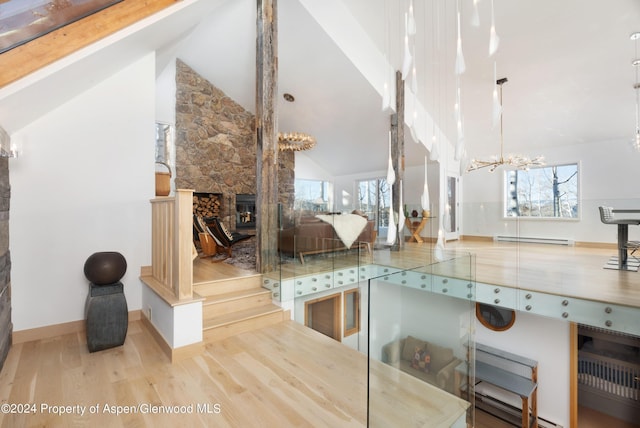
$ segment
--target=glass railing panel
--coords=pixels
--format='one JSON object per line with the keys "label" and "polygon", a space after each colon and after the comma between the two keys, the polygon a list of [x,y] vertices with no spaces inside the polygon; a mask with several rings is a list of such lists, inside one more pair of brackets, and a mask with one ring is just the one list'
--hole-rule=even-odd
{"label": "glass railing panel", "polygon": [[[477,254],[477,294],[479,303],[493,304],[497,300],[499,306],[534,315],[554,318],[637,335],[640,331],[631,320],[640,315],[640,297],[631,291],[639,285],[637,270],[640,260],[640,252],[618,245],[640,240],[640,198],[613,199],[581,199],[576,209],[576,217],[548,218],[507,216],[503,202],[477,203],[463,204],[464,215],[463,238],[459,241],[446,243],[446,250],[468,252]],[[600,206],[613,207],[614,223],[607,224],[601,220]],[[630,220],[630,224],[624,227],[623,238],[619,240],[619,226],[615,220]],[[628,262],[620,267],[621,257]]]}
{"label": "glass railing panel", "polygon": [[[283,221],[279,237],[282,304],[291,310],[294,320],[337,340],[355,349],[364,347],[360,338],[360,306],[362,302],[359,283],[368,279],[368,273],[359,271],[361,263],[371,263],[374,243],[372,237],[373,223],[359,216],[356,220],[363,231],[357,230],[344,234],[344,223],[354,218],[348,215],[323,215],[319,217],[312,213],[294,213],[287,216],[288,221]],[[337,232],[337,222],[342,225],[341,234]]]}
{"label": "glass railing panel", "polygon": [[394,258],[395,266],[378,266],[379,274],[368,280],[366,294],[369,302],[366,311],[369,364],[369,400],[368,413],[370,426],[406,426],[463,427],[474,424],[473,404],[474,400],[474,339],[475,309],[473,271],[473,256],[458,256],[408,269],[397,269],[398,264],[415,262],[415,258]]}

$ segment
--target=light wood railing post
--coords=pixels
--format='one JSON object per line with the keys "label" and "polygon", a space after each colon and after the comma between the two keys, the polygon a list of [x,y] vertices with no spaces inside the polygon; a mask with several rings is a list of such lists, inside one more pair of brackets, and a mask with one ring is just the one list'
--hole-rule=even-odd
{"label": "light wood railing post", "polygon": [[175,245],[174,258],[173,262],[175,267],[173,278],[174,290],[179,300],[192,298],[193,270],[192,248],[193,244],[193,236],[192,232],[193,226],[193,190],[179,189],[175,193],[176,202],[175,205],[174,229],[176,233],[174,237],[173,244]]}
{"label": "light wood railing post", "polygon": [[152,200],[152,258],[151,275],[156,285],[166,297],[172,300],[187,300],[193,298],[193,264],[192,251],[193,245],[192,220],[193,190],[177,189],[174,197],[161,197]]}

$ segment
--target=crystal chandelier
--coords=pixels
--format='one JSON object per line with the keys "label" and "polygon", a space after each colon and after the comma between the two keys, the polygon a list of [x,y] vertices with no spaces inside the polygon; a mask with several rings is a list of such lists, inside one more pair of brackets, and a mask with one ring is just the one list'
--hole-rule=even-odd
{"label": "crystal chandelier", "polygon": [[[504,148],[503,125],[503,117],[500,112],[500,154],[492,157],[486,160],[476,159],[471,160],[469,165],[467,168],[467,172],[484,168],[488,168],[488,172],[493,172],[497,168],[503,165],[519,169],[527,170],[531,167],[544,165],[544,159],[541,155],[534,158],[530,158],[526,156],[517,154],[511,154],[505,157],[503,153]],[[502,85],[508,81],[507,78],[502,78],[495,81],[500,90],[500,108],[502,105]]]}
{"label": "crystal chandelier", "polygon": [[316,139],[312,136],[304,133],[296,132],[289,133],[278,133],[278,145],[280,151],[301,151],[308,150],[312,148],[316,145]]}

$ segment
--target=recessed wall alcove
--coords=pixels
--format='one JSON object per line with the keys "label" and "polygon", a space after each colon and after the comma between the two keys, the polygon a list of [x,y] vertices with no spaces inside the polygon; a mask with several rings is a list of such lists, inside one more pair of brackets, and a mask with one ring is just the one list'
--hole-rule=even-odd
{"label": "recessed wall alcove", "polygon": [[[221,194],[224,207],[221,211],[220,218],[231,229],[236,229],[237,205],[236,195],[257,195],[255,120],[254,116],[178,58],[176,62],[176,165],[175,180],[176,188],[193,189],[197,192]],[[295,157],[292,151],[279,152],[279,202],[286,207],[292,207],[294,196],[294,177]]]}

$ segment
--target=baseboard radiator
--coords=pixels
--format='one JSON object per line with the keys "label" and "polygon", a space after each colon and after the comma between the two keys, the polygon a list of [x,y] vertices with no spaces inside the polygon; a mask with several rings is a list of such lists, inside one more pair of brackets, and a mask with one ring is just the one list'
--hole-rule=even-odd
{"label": "baseboard radiator", "polygon": [[549,238],[527,237],[518,236],[500,235],[494,236],[494,241],[505,242],[517,242],[528,243],[549,244],[556,245],[573,246],[574,242],[573,240],[558,238]]}
{"label": "baseboard radiator", "polygon": [[[491,386],[485,386],[485,383],[481,382],[476,387],[476,398],[475,405],[476,409],[483,410],[504,421],[516,426],[521,426],[521,419],[522,415],[519,403],[509,394],[502,394],[499,388]],[[563,426],[538,416],[538,428],[563,428]]]}

